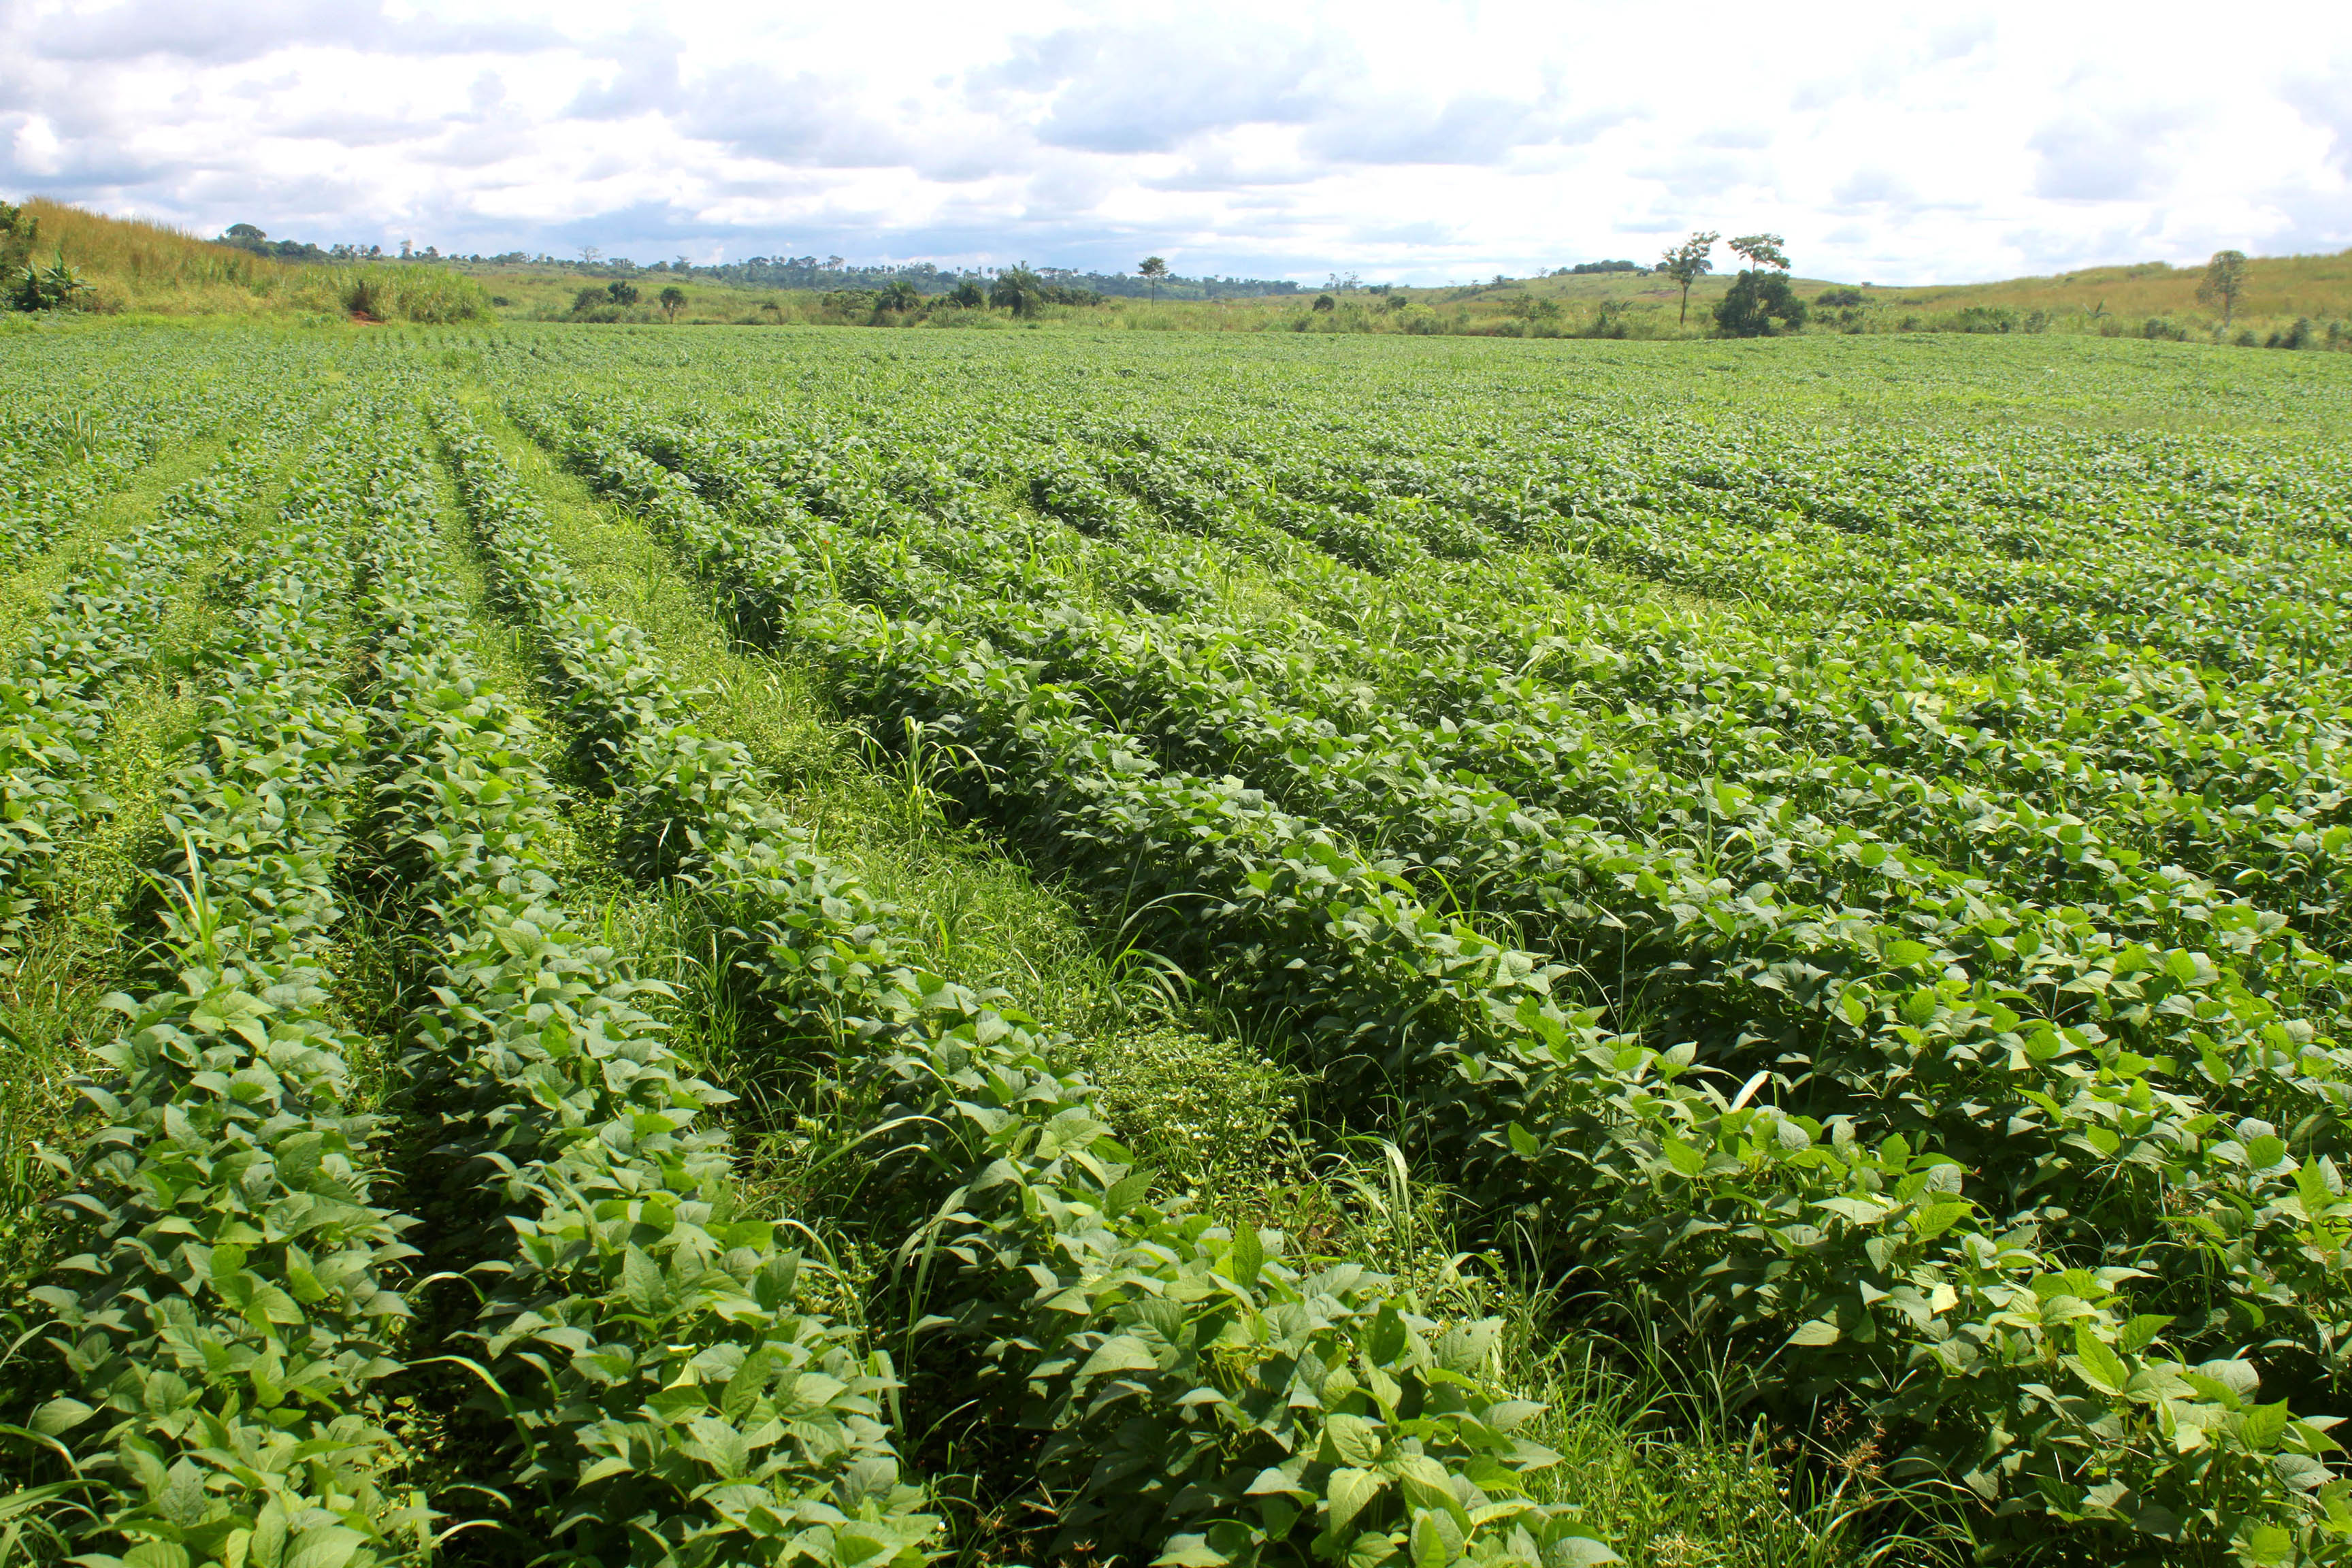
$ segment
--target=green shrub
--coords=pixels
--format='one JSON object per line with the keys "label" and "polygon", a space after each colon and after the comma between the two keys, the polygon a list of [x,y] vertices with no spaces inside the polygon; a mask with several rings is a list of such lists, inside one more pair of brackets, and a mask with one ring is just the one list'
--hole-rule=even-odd
{"label": "green shrub", "polygon": [[69,309],[84,304],[91,291],[78,268],[68,265],[60,249],[49,268],[42,268],[25,264],[7,297],[8,307],[20,310],[34,311]]}
{"label": "green shrub", "polygon": [[1804,326],[1808,307],[1797,297],[1784,274],[1753,268],[1738,274],[1726,298],[1715,307],[1714,314],[1719,331],[1726,336],[1758,337],[1797,330]]}
{"label": "green shrub", "polygon": [[2292,350],[2302,350],[2317,346],[2322,338],[2319,330],[2308,317],[2301,317],[2286,331],[2272,333],[2265,346]]}
{"label": "green shrub", "polygon": [[1948,321],[1948,330],[1968,333],[2012,333],[2020,329],[2021,321],[2016,312],[2004,307],[1977,305],[1967,307],[1954,313]]}
{"label": "green shrub", "polygon": [[1017,317],[1032,317],[1045,301],[1045,285],[1039,276],[1024,266],[1017,266],[1000,274],[990,290],[989,301],[993,307],[1008,310]]}
{"label": "green shrub", "polygon": [[322,294],[347,314],[382,321],[400,321],[437,325],[489,317],[490,298],[475,280],[434,266],[385,264],[362,267],[318,269],[315,280],[307,279],[297,289],[297,298]]}
{"label": "green shrub", "polygon": [[28,267],[38,233],[38,216],[19,206],[0,202],[0,276],[13,275]]}

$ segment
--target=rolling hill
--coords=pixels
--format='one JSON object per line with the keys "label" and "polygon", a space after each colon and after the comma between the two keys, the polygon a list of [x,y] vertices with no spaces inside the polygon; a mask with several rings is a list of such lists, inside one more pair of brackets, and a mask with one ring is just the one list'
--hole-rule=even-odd
{"label": "rolling hill", "polygon": [[[551,321],[571,318],[578,296],[625,279],[610,267],[482,266],[426,259],[325,266],[284,262],[144,220],[112,217],[36,197],[19,207],[8,254],[47,265],[60,256],[88,285],[81,304],[102,313],[308,315],[372,321],[450,321],[500,314]],[[1038,324],[1212,331],[1305,330],[1485,335],[1672,337],[1703,335],[1731,277],[1717,273],[1693,288],[1687,321],[1672,281],[1653,273],[1540,276],[1450,288],[1381,288],[1339,291],[1321,309],[1314,293],[1213,301],[1114,300],[1096,307],[1046,307]],[[2196,300],[2202,268],[2151,262],[1979,283],[1916,287],[1806,277],[1793,279],[1800,296],[1813,303],[1811,329],[1856,332],[1924,331],[2061,332],[2210,340],[2220,332],[2219,312]],[[885,316],[867,296],[753,287],[698,276],[661,275],[623,310],[599,314],[686,324],[1006,324],[998,312],[936,310]],[[2230,333],[2236,342],[2277,342],[2307,323],[2297,344],[2352,346],[2352,250],[2334,255],[2253,258]],[[687,300],[670,311],[656,306],[659,285],[679,283]]]}

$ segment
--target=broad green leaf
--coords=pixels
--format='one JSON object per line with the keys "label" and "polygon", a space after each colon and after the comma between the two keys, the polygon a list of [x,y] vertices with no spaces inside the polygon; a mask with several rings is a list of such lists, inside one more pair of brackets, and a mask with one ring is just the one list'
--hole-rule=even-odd
{"label": "broad green leaf", "polygon": [[2263,1568],[2290,1564],[2295,1562],[2298,1554],[2294,1537],[2285,1530],[2274,1524],[2264,1523],[2252,1527],[2242,1539],[2242,1553],[2245,1561]]}
{"label": "broad green leaf", "polygon": [[1460,1533],[1449,1513],[1440,1510],[1425,1510],[1419,1512],[1410,1531],[1409,1545],[1412,1568],[1446,1568],[1460,1553],[1461,1542]]}
{"label": "broad green leaf", "polygon": [[32,1429],[46,1436],[55,1436],[71,1429],[96,1413],[94,1407],[72,1397],[60,1395],[47,1402],[35,1411],[28,1424]]}
{"label": "broad green leaf", "polygon": [[693,1418],[688,1423],[698,1456],[714,1469],[722,1479],[735,1479],[746,1475],[751,1464],[750,1448],[743,1434],[726,1419],[703,1415]]}
{"label": "broad green leaf", "polygon": [[1152,1371],[1158,1369],[1157,1358],[1147,1345],[1130,1335],[1113,1335],[1103,1342],[1078,1370],[1080,1377],[1092,1377],[1129,1371]]}
{"label": "broad green leaf", "polygon": [[1237,1228],[1234,1236],[1232,1272],[1235,1282],[1245,1287],[1255,1285],[1264,1266],[1265,1257],[1262,1242],[1255,1225],[1244,1224]]}
{"label": "broad green leaf", "polygon": [[2088,1322],[2077,1321],[2074,1331],[2075,1353],[2071,1362],[2078,1376],[2095,1392],[2112,1397],[2120,1397],[2131,1377],[2128,1366],[2114,1351],[2097,1338]]}
{"label": "broad green leaf", "polygon": [[1105,1194],[1102,1206],[1106,1214],[1115,1216],[1125,1213],[1146,1197],[1156,1174],[1153,1171],[1139,1168],[1129,1172],[1108,1188]]}
{"label": "broad green leaf", "polygon": [[725,1384],[719,1403],[722,1411],[730,1420],[739,1419],[763,1394],[769,1382],[778,1369],[779,1358],[764,1345],[749,1353]]}
{"label": "broad green leaf", "polygon": [[1974,1205],[1964,1200],[1949,1200],[1923,1205],[1914,1213],[1910,1222],[1916,1235],[1924,1240],[1931,1240],[1943,1235],[1972,1213]]}
{"label": "broad green leaf", "polygon": [[1365,1418],[1341,1412],[1331,1414],[1326,1424],[1326,1434],[1339,1464],[1364,1468],[1376,1463],[1385,1446],[1385,1436],[1378,1426]]}
{"label": "broad green leaf", "polygon": [[288,1520],[282,1505],[274,1497],[257,1511],[250,1547],[251,1560],[261,1568],[283,1568],[282,1559],[288,1534]]}
{"label": "broad green leaf", "polygon": [[1381,1477],[1368,1469],[1343,1466],[1334,1469],[1328,1481],[1326,1493],[1329,1513],[1325,1529],[1335,1536],[1346,1530],[1358,1515],[1377,1498],[1386,1484]]}
{"label": "broad green leaf", "polygon": [[2238,1416],[2233,1424],[2236,1438],[2249,1453],[2268,1454],[2276,1448],[2292,1417],[2285,1401],[2252,1406]]}
{"label": "broad green leaf", "polygon": [[2141,1314],[2134,1317],[2124,1329],[2119,1342],[2124,1352],[2136,1355],[2145,1350],[2175,1320],[2168,1315]]}
{"label": "broad green leaf", "polygon": [[281,1568],[343,1568],[364,1539],[358,1531],[341,1526],[331,1525],[306,1529],[289,1539],[281,1561]]}
{"label": "broad green leaf", "polygon": [[661,1268],[651,1257],[632,1243],[624,1247],[620,1295],[632,1311],[649,1317],[659,1316],[668,1306],[667,1289]]}

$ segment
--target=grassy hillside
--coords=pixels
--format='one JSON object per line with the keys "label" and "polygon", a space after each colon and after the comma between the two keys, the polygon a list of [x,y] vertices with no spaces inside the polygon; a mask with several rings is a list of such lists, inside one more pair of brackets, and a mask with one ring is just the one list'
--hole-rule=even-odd
{"label": "grassy hillside", "polygon": [[[2221,312],[2195,298],[2204,268],[2152,262],[1982,283],[1916,287],[1809,278],[1792,279],[1797,293],[1812,306],[1811,330],[1876,331],[2047,331],[2209,341],[2221,328]],[[1387,298],[1427,308],[1457,331],[1503,331],[1513,321],[1590,333],[1608,308],[1627,337],[1667,336],[1706,327],[1711,309],[1731,287],[1731,274],[1703,279],[1691,291],[1688,324],[1679,321],[1679,290],[1656,273],[1535,278],[1443,289],[1398,289]],[[2253,258],[2229,334],[2264,342],[2308,321],[2325,342],[2329,322],[2352,327],[2352,250],[2334,255]],[[1376,316],[1386,300],[1351,294],[1335,301],[1340,317],[1352,306]]]}
{"label": "grassy hillside", "polygon": [[[1548,276],[1446,288],[1400,288],[1213,301],[1116,300],[1093,307],[1046,306],[1032,321],[929,300],[918,313],[880,314],[871,293],[776,289],[656,272],[635,275],[636,299],[580,310],[583,293],[603,293],[614,279],[559,264],[488,265],[410,260],[335,268],[277,261],[143,220],[113,218],[37,198],[23,205],[14,236],[0,229],[0,260],[49,265],[60,254],[89,288],[79,303],[104,313],[286,314],[443,322],[487,317],[710,325],[886,325],[994,329],[1076,325],[1142,331],[1309,331],[1654,339],[1706,335],[1731,276],[1705,278],[1692,289],[1686,320],[1676,287],[1655,273]],[[2049,332],[2211,342],[2221,331],[2220,312],[2195,299],[2202,269],[2155,262],[1975,284],[1915,287],[1802,277],[1791,281],[1811,309],[1809,332]],[[2228,336],[2234,342],[2275,344],[2304,325],[2298,346],[2352,347],[2352,250],[2338,255],[2255,258]],[[671,286],[684,290],[684,305],[665,310],[658,295]]]}
{"label": "grassy hillside", "polygon": [[[1940,288],[1873,289],[1895,307],[1952,310],[1972,305],[2047,312],[2054,319],[2071,318],[2092,321],[2112,315],[2136,326],[2150,316],[2210,328],[2219,324],[2220,310],[2199,303],[2195,296],[2204,268],[2155,263],[2098,268],[2059,275]],[[2232,325],[2265,331],[2297,319],[2352,321],[2352,249],[2333,255],[2253,258]]]}
{"label": "grassy hillside", "polygon": [[7,260],[50,268],[60,260],[77,275],[83,289],[74,297],[78,307],[104,313],[213,314],[311,313],[373,320],[447,322],[487,315],[488,296],[472,280],[436,268],[401,263],[326,268],[292,266],[207,241],[175,227],[142,220],[112,217],[36,197],[15,209],[4,235]]}

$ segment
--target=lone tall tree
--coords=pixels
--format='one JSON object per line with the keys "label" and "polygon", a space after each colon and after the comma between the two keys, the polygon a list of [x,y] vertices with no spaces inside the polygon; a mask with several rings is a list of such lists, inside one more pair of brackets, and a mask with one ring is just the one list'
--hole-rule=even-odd
{"label": "lone tall tree", "polygon": [[1783,249],[1785,239],[1777,234],[1761,233],[1732,238],[1729,242],[1730,247],[1748,263],[1748,269],[1757,271],[1770,268],[1784,272],[1789,270],[1790,264]]}
{"label": "lone tall tree", "polygon": [[688,303],[688,297],[684,290],[677,286],[671,285],[663,289],[658,297],[658,304],[665,316],[673,324],[677,316]]}
{"label": "lone tall tree", "polygon": [[1139,275],[1151,283],[1151,299],[1156,301],[1157,283],[1168,275],[1169,268],[1165,259],[1158,256],[1145,258],[1139,264],[1138,270]]}
{"label": "lone tall tree", "polygon": [[1680,322],[1686,322],[1689,294],[1694,282],[1715,269],[1710,252],[1721,236],[1716,231],[1695,232],[1684,244],[1664,252],[1659,270],[1677,280],[1681,289]]}
{"label": "lone tall tree", "polygon": [[2209,305],[2220,303],[2224,310],[2222,328],[2227,331],[2236,303],[2242,293],[2249,263],[2245,254],[2233,248],[2214,253],[2210,258],[2197,292],[2198,301]]}

